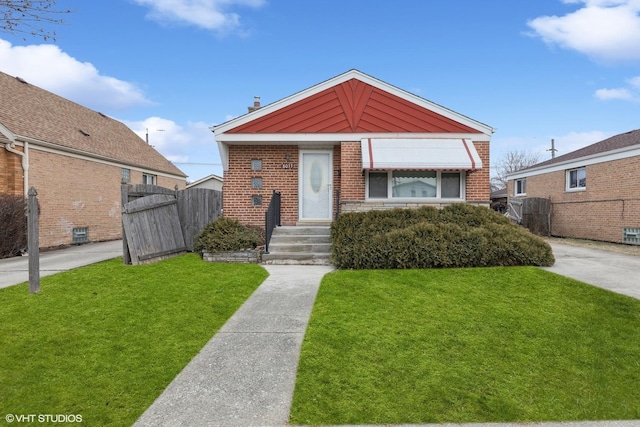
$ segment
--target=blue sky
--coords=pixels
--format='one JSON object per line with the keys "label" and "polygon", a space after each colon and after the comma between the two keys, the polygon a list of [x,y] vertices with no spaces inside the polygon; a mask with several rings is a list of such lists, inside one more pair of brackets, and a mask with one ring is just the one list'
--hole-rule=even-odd
{"label": "blue sky", "polygon": [[640,128],[640,0],[392,0],[58,0],[58,7],[72,10],[56,28],[56,42],[0,33],[0,70],[123,121],[143,138],[147,128],[151,144],[195,180],[212,173],[223,174],[216,144],[209,127],[245,113],[254,96],[260,96],[264,106],[354,68],[497,129],[492,140],[492,163],[509,150],[523,150],[540,154],[540,161],[549,158],[550,139],[554,138],[560,155],[613,135]]}

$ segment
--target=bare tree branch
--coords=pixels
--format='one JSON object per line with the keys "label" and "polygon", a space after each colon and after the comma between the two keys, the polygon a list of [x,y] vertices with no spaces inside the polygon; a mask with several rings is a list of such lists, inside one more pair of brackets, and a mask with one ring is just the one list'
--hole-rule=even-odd
{"label": "bare tree branch", "polygon": [[524,169],[539,163],[540,154],[535,153],[531,153],[524,150],[507,151],[495,164],[496,175],[491,180],[491,186],[493,190],[506,188],[507,184],[506,175],[519,170]]}
{"label": "bare tree branch", "polygon": [[0,0],[0,31],[10,34],[17,35],[21,35],[25,40],[27,36],[39,37],[46,41],[51,40],[56,41],[56,33],[43,27],[51,24],[58,25],[63,23],[62,16],[70,12],[70,10],[61,9],[56,7],[56,0]]}

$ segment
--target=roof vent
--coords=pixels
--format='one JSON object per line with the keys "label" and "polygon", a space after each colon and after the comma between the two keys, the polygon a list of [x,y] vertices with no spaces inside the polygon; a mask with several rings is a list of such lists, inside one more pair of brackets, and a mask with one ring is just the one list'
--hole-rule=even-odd
{"label": "roof vent", "polygon": [[107,117],[104,113],[100,112],[98,112],[99,115],[105,118],[107,118]]}
{"label": "roof vent", "polygon": [[87,137],[91,135],[90,134],[86,132],[81,129],[78,129],[81,134]]}
{"label": "roof vent", "polygon": [[20,82],[24,84],[28,84],[28,82],[22,78],[17,76],[14,78]]}

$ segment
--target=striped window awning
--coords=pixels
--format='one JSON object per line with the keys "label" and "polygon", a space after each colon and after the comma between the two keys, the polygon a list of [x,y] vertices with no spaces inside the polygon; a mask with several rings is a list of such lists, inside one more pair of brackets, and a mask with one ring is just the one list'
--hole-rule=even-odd
{"label": "striped window awning", "polygon": [[365,138],[361,140],[362,168],[368,170],[473,170],[482,169],[482,162],[472,141],[467,139],[381,139]]}

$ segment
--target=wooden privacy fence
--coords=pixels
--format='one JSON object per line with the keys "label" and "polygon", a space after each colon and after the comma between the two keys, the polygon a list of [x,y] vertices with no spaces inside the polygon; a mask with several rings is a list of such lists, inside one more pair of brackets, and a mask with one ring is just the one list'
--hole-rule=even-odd
{"label": "wooden privacy fence", "polygon": [[195,236],[208,224],[221,215],[221,192],[207,189],[172,190],[152,185],[122,185],[123,210],[122,214],[123,230],[123,262],[136,264],[152,262],[192,250]]}
{"label": "wooden privacy fence", "polygon": [[545,236],[549,236],[551,228],[551,201],[547,198],[524,198],[522,206],[522,225],[529,229],[534,234]]}

